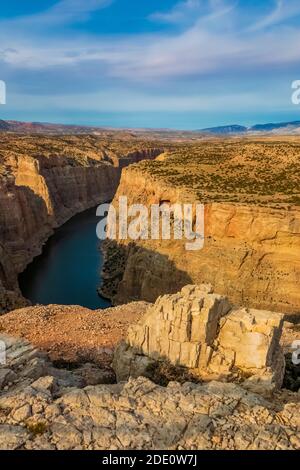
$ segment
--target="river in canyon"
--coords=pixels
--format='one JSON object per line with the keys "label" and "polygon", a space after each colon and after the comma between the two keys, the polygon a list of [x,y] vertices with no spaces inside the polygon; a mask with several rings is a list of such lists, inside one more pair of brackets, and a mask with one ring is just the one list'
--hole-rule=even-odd
{"label": "river in canyon", "polygon": [[110,306],[110,302],[98,295],[97,290],[101,281],[100,276],[103,260],[100,248],[101,241],[96,237],[96,226],[100,219],[96,215],[96,207],[75,216],[56,230],[46,243],[40,256],[36,257],[33,261],[19,277],[19,282],[22,294],[34,304],[47,304],[80,305],[92,309],[106,308]]}

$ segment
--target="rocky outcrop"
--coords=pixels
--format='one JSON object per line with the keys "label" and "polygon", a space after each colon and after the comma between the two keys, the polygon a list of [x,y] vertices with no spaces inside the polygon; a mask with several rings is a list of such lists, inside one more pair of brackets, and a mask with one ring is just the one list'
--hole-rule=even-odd
{"label": "rocky outcrop", "polygon": [[[286,208],[277,208],[270,205],[259,205],[234,202],[214,202],[210,199],[205,205],[204,215],[205,237],[203,250],[187,251],[185,246],[186,240],[129,240],[109,241],[104,245],[106,261],[103,273],[103,283],[101,292],[116,304],[136,300],[155,301],[158,295],[177,292],[180,288],[187,284],[211,283],[216,291],[227,296],[234,304],[288,313],[296,313],[300,311],[300,292],[298,287],[300,279],[300,212],[297,206]],[[202,202],[194,191],[192,185],[189,190],[180,186],[175,186],[167,182],[164,173],[160,177],[159,166],[154,175],[143,166],[136,165],[123,171],[121,181],[113,203],[118,211],[119,196],[127,196],[129,204],[143,204],[150,208],[151,204],[172,203],[191,203]]]}
{"label": "rocky outcrop", "polygon": [[54,367],[49,359],[47,354],[34,347],[29,341],[2,333],[0,333],[0,395],[4,393],[17,393],[24,388],[38,380],[42,383],[41,377],[49,376],[53,377],[52,383],[55,383],[56,393],[59,394],[65,387],[82,387],[99,383],[115,383],[115,377],[111,370],[107,368],[102,368],[91,363],[82,364],[78,363],[77,367],[73,366],[72,370]]}
{"label": "rocky outcrop", "polygon": [[201,285],[199,286],[185,286],[180,293],[161,297],[150,307],[140,321],[129,328],[126,342],[128,346],[121,345],[116,352],[114,363],[117,378],[123,379],[130,375],[138,376],[149,367],[149,360],[167,360],[172,364],[186,367],[196,375],[206,380],[214,378],[230,380],[235,376],[242,380],[245,387],[257,391],[271,391],[282,386],[285,365],[283,352],[280,345],[283,322],[283,315],[272,312],[232,307],[226,298],[213,293],[211,286]]}
{"label": "rocky outcrop", "polygon": [[[0,173],[0,313],[26,304],[18,288],[18,275],[34,257],[40,253],[44,243],[53,232],[54,228],[60,225],[77,213],[101,203],[109,201],[113,198],[118,185],[122,168],[127,165],[138,161],[144,158],[154,158],[162,152],[159,148],[151,148],[132,151],[126,151],[126,145],[124,154],[106,150],[102,155],[100,149],[98,159],[89,157],[78,157],[74,148],[69,151],[75,152],[74,156],[40,156],[37,149],[37,156],[5,154],[5,165]],[[34,138],[31,147],[35,145]]]}
{"label": "rocky outcrop", "polygon": [[[5,341],[7,348],[7,360],[5,365],[0,366],[0,450],[58,450],[157,449],[184,450],[207,449],[262,449],[291,450],[300,448],[300,404],[298,395],[285,392],[278,394],[275,402],[271,402],[256,394],[247,391],[238,385],[213,381],[207,384],[199,384],[170,382],[167,387],[162,387],[142,377],[120,384],[95,384],[88,381],[86,372],[61,370],[52,366],[48,359],[27,342],[10,337],[1,335],[0,340]],[[101,378],[98,371],[98,380],[107,381],[107,377]],[[94,370],[89,376],[95,378],[97,374]]]}

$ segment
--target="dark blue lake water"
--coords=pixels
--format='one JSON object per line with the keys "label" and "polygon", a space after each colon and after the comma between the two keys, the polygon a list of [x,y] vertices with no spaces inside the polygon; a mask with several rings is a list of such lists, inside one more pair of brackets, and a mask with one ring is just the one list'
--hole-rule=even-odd
{"label": "dark blue lake water", "polygon": [[55,231],[54,235],[48,240],[41,255],[36,257],[33,261],[19,277],[19,284],[24,297],[28,298],[34,304],[52,304],[79,305],[94,309],[110,307],[110,302],[100,297],[97,292],[100,282],[100,274],[103,261],[102,254],[99,248],[101,243],[96,236],[96,226],[100,219],[96,215],[96,207],[75,216]]}

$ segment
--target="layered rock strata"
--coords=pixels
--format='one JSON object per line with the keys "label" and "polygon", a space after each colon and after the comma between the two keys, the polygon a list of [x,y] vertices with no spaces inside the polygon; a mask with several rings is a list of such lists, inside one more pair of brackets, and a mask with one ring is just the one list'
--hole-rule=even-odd
{"label": "layered rock strata", "polygon": [[[171,240],[131,240],[107,241],[104,246],[106,262],[104,266],[101,292],[116,304],[140,299],[153,302],[161,294],[174,293],[187,284],[211,283],[217,292],[227,296],[236,304],[288,313],[300,313],[300,291],[298,287],[300,280],[300,207],[278,208],[268,205],[259,205],[234,202],[214,202],[210,199],[205,203],[204,214],[204,246],[202,250],[190,251],[186,250],[186,240],[175,240],[171,233]],[[174,203],[192,203],[203,202],[193,190],[171,184],[158,174],[153,176],[146,166],[135,165],[124,170],[113,204],[118,212],[119,196],[127,196],[129,204],[143,204],[150,209],[151,204]]]}

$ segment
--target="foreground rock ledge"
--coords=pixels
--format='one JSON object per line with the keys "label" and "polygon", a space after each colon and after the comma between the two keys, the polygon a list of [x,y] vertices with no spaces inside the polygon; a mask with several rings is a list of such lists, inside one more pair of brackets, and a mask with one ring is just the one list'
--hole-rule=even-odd
{"label": "foreground rock ledge", "polygon": [[86,386],[81,373],[55,369],[45,356],[27,342],[1,334],[0,339],[7,344],[7,364],[0,367],[0,449],[67,449],[172,449],[300,449],[300,410],[299,395],[284,391],[277,394],[276,399],[272,402],[237,385],[213,381],[205,385],[188,383],[181,385],[172,381],[164,388],[143,377],[132,379],[125,383],[110,385],[103,384]]}
{"label": "foreground rock ledge", "polygon": [[147,375],[147,370],[153,362],[166,359],[173,365],[183,366],[191,371],[194,375],[205,379],[232,380],[234,375],[243,380],[243,385],[252,391],[260,393],[271,392],[282,385],[285,367],[284,355],[280,343],[284,318],[282,314],[266,311],[231,306],[226,297],[215,294],[211,285],[187,285],[176,294],[159,297],[153,306],[149,307],[140,321],[129,327],[126,343],[122,343],[117,349],[114,360],[114,367],[118,380],[124,380],[131,376]]}

